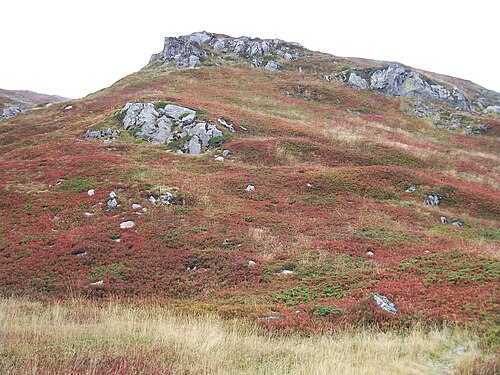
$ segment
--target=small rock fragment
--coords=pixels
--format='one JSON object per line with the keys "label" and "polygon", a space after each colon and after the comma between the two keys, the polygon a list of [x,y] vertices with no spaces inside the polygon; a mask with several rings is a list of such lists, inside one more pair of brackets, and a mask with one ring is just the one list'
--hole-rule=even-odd
{"label": "small rock fragment", "polygon": [[224,157],[220,156],[216,156],[214,160],[219,162],[223,162],[224,161]]}
{"label": "small rock fragment", "polygon": [[466,350],[467,351],[466,347],[462,346],[461,346],[454,348],[452,351],[453,354],[461,355],[465,354]]}
{"label": "small rock fragment", "polygon": [[87,212],[86,212],[83,214],[87,217],[93,216],[93,213]]}
{"label": "small rock fragment", "polygon": [[113,191],[111,191],[109,195],[110,198],[116,198],[117,196],[117,194]]}
{"label": "small rock fragment", "polygon": [[397,313],[397,311],[394,304],[386,297],[378,294],[374,294],[373,296],[377,304],[381,309],[390,313],[395,314]]}
{"label": "small rock fragment", "polygon": [[94,189],[90,189],[90,191],[89,189],[87,193],[88,195],[89,196],[93,196],[95,194],[95,190]]}
{"label": "small rock fragment", "polygon": [[175,199],[174,195],[170,192],[166,192],[166,194],[161,196],[160,198],[162,203],[163,204],[168,206],[173,204],[175,203]]}
{"label": "small rock fragment", "polygon": [[231,132],[235,132],[235,130],[233,126],[233,124],[229,123],[229,122],[222,118],[218,118],[218,122],[223,126],[229,130]]}
{"label": "small rock fragment", "polygon": [[428,250],[424,250],[423,253],[426,254],[430,254],[430,251]]}
{"label": "small rock fragment", "polygon": [[226,149],[227,150],[223,150],[222,155],[225,159],[226,158],[229,156],[230,151]]}
{"label": "small rock fragment", "polygon": [[132,221],[125,221],[120,224],[120,228],[122,229],[126,229],[131,228],[135,226],[135,223]]}
{"label": "small rock fragment", "polygon": [[150,196],[148,199],[148,201],[152,204],[156,204],[157,201],[155,197],[154,196]]}
{"label": "small rock fragment", "polygon": [[132,203],[132,209],[135,210],[140,209],[143,207],[139,204],[134,203],[133,205]]}
{"label": "small rock fragment", "polygon": [[94,282],[89,285],[99,286],[97,285],[103,285],[104,283],[104,281],[103,280],[99,280],[99,281]]}
{"label": "small rock fragment", "polygon": [[458,228],[460,228],[464,226],[464,222],[460,220],[456,219],[455,219],[452,221],[452,225]]}
{"label": "small rock fragment", "polygon": [[81,252],[74,254],[78,257],[86,256],[87,254],[87,252]]}
{"label": "small rock fragment", "polygon": [[448,220],[446,216],[441,216],[440,219],[441,224],[443,224],[443,225],[448,223]]}
{"label": "small rock fragment", "polygon": [[295,273],[293,272],[295,271],[285,269],[285,270],[282,271],[281,274],[287,275]]}
{"label": "small rock fragment", "polygon": [[256,265],[256,262],[252,260],[249,260],[248,263],[249,266],[253,266]]}
{"label": "small rock fragment", "polygon": [[251,185],[249,185],[244,189],[248,192],[251,192],[255,190],[255,186]]}
{"label": "small rock fragment", "polygon": [[107,209],[111,210],[117,207],[118,205],[118,203],[116,199],[114,198],[111,199],[106,202]]}
{"label": "small rock fragment", "polygon": [[433,207],[437,207],[441,202],[442,201],[442,197],[438,194],[429,194],[426,198],[425,203]]}
{"label": "small rock fragment", "polygon": [[366,255],[370,256],[373,256],[375,254],[371,251],[367,251],[366,254]]}
{"label": "small rock fragment", "polygon": [[404,191],[410,193],[416,191],[417,188],[416,185],[413,185],[411,186]]}

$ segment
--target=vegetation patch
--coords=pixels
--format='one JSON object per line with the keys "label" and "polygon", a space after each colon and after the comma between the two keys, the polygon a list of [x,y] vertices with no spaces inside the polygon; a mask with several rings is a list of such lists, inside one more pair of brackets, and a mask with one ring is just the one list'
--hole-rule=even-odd
{"label": "vegetation patch", "polygon": [[422,276],[425,283],[450,283],[456,285],[463,285],[473,283],[478,283],[483,284],[498,281],[500,278],[500,262],[492,260],[477,258],[471,256],[463,253],[455,249],[448,253],[442,254],[432,254],[425,256],[418,256],[404,261],[399,264],[399,268],[407,272],[411,272],[417,275]]}
{"label": "vegetation patch", "polygon": [[58,186],[60,190],[77,192],[78,193],[82,193],[94,188],[96,188],[96,183],[94,178],[89,178],[76,177],[65,180]]}

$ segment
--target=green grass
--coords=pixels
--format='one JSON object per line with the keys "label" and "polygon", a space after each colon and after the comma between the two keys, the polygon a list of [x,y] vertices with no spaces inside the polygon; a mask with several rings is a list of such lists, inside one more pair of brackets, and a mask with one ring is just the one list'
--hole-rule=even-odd
{"label": "green grass", "polygon": [[92,271],[84,276],[91,281],[96,281],[101,279],[106,276],[121,277],[122,271],[126,268],[126,264],[122,262],[119,262],[108,265],[93,267]]}
{"label": "green grass", "polygon": [[93,188],[96,188],[96,183],[94,178],[89,178],[76,177],[65,180],[57,187],[61,190],[68,191],[72,191],[78,193],[82,193],[87,191]]}

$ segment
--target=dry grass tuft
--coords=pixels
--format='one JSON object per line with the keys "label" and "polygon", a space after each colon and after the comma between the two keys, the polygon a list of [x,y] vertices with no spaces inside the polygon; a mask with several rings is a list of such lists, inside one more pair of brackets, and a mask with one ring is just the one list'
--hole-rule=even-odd
{"label": "dry grass tuft", "polygon": [[19,299],[1,299],[0,304],[0,372],[12,374],[99,374],[106,373],[135,374],[400,374],[439,374],[453,369],[459,357],[449,351],[458,345],[464,345],[469,349],[460,364],[458,374],[493,374],[493,372],[476,372],[470,369],[481,368],[499,369],[490,359],[485,362],[475,348],[475,337],[468,332],[447,329],[426,331],[415,328],[406,334],[386,333],[363,330],[305,337],[294,335],[272,335],[250,323],[238,320],[224,320],[215,316],[183,315],[163,307],[147,306],[140,307],[112,302],[101,305],[94,305],[84,301],[46,305]]}

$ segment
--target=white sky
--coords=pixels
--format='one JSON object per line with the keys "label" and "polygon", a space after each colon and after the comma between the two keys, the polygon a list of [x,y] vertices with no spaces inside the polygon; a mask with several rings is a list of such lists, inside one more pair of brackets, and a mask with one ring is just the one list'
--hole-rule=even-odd
{"label": "white sky", "polygon": [[500,67],[499,28],[500,2],[496,0],[421,0],[417,1],[393,0],[307,0],[269,1],[180,0],[172,1],[142,0],[88,0],[82,1],[60,0],[3,0],[0,4],[0,89],[22,89],[77,98],[106,87],[124,76],[140,69],[148,63],[151,54],[162,51],[164,37],[183,35],[202,30],[231,35],[281,39],[298,42],[307,48],[340,56],[352,56],[400,62],[414,67],[471,80],[487,88],[500,92]]}

